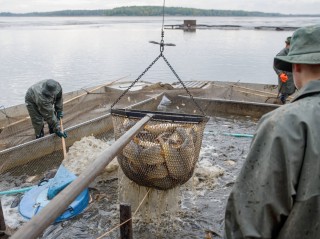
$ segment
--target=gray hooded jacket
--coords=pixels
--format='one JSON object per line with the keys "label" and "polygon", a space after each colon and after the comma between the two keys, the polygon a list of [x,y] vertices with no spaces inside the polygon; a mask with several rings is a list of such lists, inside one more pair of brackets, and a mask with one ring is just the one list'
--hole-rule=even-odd
{"label": "gray hooded jacket", "polygon": [[40,135],[39,134],[43,127],[43,120],[47,122],[50,128],[52,128],[55,132],[60,129],[58,120],[55,113],[59,111],[63,111],[62,88],[58,82],[54,81],[56,85],[54,91],[49,94],[44,94],[45,90],[45,87],[47,80],[43,80],[31,86],[26,93],[25,100],[33,126],[35,130],[36,135]]}
{"label": "gray hooded jacket", "polygon": [[320,127],[319,123],[320,115],[320,80],[310,81],[301,91],[299,95],[289,104],[283,106],[263,116],[259,123],[256,133],[252,142],[250,151],[243,167],[231,193],[227,205],[225,219],[225,238],[229,239],[252,238],[268,239],[272,238],[283,239],[320,239]]}

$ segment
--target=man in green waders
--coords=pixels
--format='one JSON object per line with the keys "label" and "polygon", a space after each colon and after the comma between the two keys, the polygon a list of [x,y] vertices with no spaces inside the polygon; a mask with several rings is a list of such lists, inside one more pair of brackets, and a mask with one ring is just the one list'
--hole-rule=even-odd
{"label": "man in green waders", "polygon": [[[278,68],[277,67],[275,63],[274,62],[273,68],[276,73],[278,77],[278,88],[280,101],[284,104],[285,104],[288,97],[294,93],[296,89],[294,84],[292,72],[284,71]],[[276,55],[278,56],[286,56],[288,53],[290,48],[291,38],[292,37],[287,37],[286,41],[285,42],[286,46]]]}
{"label": "man in green waders", "polygon": [[62,137],[66,138],[68,134],[60,131],[59,121],[63,116],[63,110],[62,87],[57,81],[50,79],[39,82],[31,86],[28,90],[25,97],[25,101],[35,132],[36,138],[40,138],[44,136],[44,121],[46,121],[48,125],[50,134],[55,133],[61,138]]}
{"label": "man in green waders", "polygon": [[289,103],[263,116],[259,123],[247,157],[230,195],[227,204],[225,218],[225,239],[232,239],[309,239],[320,239],[320,233],[320,106],[320,25],[302,27],[295,31],[292,37],[290,50],[287,56],[275,56],[275,62],[278,68],[284,71],[292,71],[295,85],[299,90],[299,94]]}

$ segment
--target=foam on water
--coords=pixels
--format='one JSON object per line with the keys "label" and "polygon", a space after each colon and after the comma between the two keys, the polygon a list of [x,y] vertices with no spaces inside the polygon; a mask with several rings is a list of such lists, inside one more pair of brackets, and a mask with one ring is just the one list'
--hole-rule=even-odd
{"label": "foam on water", "polygon": [[[106,142],[102,140],[97,139],[93,136],[87,136],[89,137],[84,137],[79,141],[76,142],[69,148],[66,159],[64,159],[62,163],[68,170],[76,175],[78,175],[82,173],[84,169],[85,169],[105,150],[110,147],[113,141]],[[118,164],[116,160],[114,160],[104,169],[111,172],[118,168]]]}

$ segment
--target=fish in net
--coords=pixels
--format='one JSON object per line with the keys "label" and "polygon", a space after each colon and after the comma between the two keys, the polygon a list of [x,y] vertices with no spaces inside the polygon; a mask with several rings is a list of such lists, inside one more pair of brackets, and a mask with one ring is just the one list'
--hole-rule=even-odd
{"label": "fish in net", "polygon": [[[129,179],[142,186],[151,187],[162,190],[170,189],[183,184],[189,180],[193,173],[200,152],[202,141],[204,128],[208,120],[206,116],[199,116],[191,115],[191,118],[184,114],[169,114],[157,112],[156,114],[144,127],[126,146],[118,156],[118,162],[124,173]],[[115,139],[119,138],[133,126],[142,117],[137,117],[137,111],[133,111],[133,115],[129,115],[132,111],[112,110],[112,116],[114,128]]]}

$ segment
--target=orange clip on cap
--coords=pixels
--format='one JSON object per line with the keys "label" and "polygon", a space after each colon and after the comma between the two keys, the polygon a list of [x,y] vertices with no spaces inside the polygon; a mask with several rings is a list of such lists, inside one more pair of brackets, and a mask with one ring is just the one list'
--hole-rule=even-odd
{"label": "orange clip on cap", "polygon": [[283,83],[287,82],[288,78],[288,77],[285,73],[281,73],[280,76],[280,78]]}

